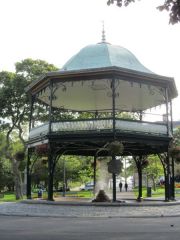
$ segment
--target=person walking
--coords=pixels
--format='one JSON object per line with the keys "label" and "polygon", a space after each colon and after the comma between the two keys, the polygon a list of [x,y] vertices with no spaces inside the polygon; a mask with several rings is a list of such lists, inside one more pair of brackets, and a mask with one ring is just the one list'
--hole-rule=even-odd
{"label": "person walking", "polygon": [[120,193],[122,190],[123,185],[121,181],[119,184]]}
{"label": "person walking", "polygon": [[128,187],[128,185],[126,181],[125,186],[125,190],[127,193]]}

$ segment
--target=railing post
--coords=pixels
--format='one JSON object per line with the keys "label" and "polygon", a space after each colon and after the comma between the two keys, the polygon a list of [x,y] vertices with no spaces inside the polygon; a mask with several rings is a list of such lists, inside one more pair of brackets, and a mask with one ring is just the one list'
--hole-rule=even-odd
{"label": "railing post", "polygon": [[[115,111],[115,80],[113,77],[112,82],[112,109],[113,125],[113,138],[115,141],[116,135],[116,126]],[[116,174],[114,173],[112,173],[113,185],[113,202],[117,201],[116,200]],[[115,164],[116,158],[116,157],[113,153],[112,158],[112,162],[114,162]]]}
{"label": "railing post", "polygon": [[53,201],[53,152],[51,144],[49,144],[48,151],[48,199],[49,201]]}
{"label": "railing post", "polygon": [[31,197],[31,174],[30,170],[31,158],[31,153],[30,149],[28,149],[27,158],[27,174],[26,172],[27,176],[26,174],[27,179],[26,192],[27,199],[31,199],[32,195]]}
{"label": "railing post", "polygon": [[[174,159],[175,158],[171,157],[171,200],[175,200],[175,175],[174,170],[175,172],[174,165]],[[173,136],[173,120],[172,105],[172,100],[170,100],[170,114],[171,128],[171,132]]]}
{"label": "railing post", "polygon": [[51,133],[52,118],[52,107],[53,93],[53,83],[51,79],[49,83],[50,92],[49,101],[50,99],[49,106],[49,133]]}
{"label": "railing post", "polygon": [[168,90],[166,86],[165,90],[165,94],[166,108],[166,118],[167,130],[167,134],[169,137],[169,129],[170,131],[169,126],[170,128],[169,123],[169,109],[168,104],[169,106],[168,100],[169,102],[168,95]]}
{"label": "railing post", "polygon": [[96,186],[96,169],[97,161],[97,157],[95,154],[94,159],[94,164],[93,165],[94,169],[93,167],[94,174],[93,175],[94,187],[93,192],[95,196]]}
{"label": "railing post", "polygon": [[116,134],[116,126],[115,111],[115,80],[113,77],[112,82],[112,110],[113,124],[113,137],[115,140]]}

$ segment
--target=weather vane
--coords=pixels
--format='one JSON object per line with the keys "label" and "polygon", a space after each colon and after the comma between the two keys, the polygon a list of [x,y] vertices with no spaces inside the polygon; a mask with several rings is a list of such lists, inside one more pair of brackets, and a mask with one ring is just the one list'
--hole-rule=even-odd
{"label": "weather vane", "polygon": [[106,42],[105,32],[104,27],[104,21],[102,21],[102,42]]}

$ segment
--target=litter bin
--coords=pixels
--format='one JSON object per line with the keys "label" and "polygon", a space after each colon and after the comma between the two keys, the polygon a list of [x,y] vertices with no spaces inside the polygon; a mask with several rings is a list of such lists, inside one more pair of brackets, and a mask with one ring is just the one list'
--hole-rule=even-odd
{"label": "litter bin", "polygon": [[151,187],[147,187],[147,197],[152,197],[152,188]]}
{"label": "litter bin", "polygon": [[38,198],[42,198],[43,191],[40,189],[38,192]]}

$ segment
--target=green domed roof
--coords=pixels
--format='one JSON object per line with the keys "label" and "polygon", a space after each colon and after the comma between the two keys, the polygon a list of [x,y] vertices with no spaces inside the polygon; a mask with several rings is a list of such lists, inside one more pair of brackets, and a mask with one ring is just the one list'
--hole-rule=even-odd
{"label": "green domed roof", "polygon": [[152,72],[142,65],[134,55],[128,50],[122,47],[113,45],[110,44],[105,42],[102,42],[97,44],[91,45],[89,45],[83,48],[75,55],[63,66],[62,70],[78,70],[85,69],[111,67],[113,66],[127,69],[134,70],[139,72],[152,73]]}

